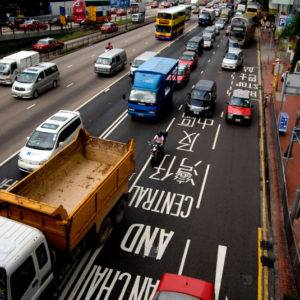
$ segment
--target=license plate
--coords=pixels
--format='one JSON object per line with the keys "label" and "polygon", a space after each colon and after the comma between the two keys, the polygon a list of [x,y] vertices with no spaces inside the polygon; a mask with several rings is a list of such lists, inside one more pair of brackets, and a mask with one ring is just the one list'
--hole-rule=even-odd
{"label": "license plate", "polygon": [[195,115],[199,115],[199,112],[194,112]]}
{"label": "license plate", "polygon": [[237,122],[241,122],[241,119],[240,118],[236,118],[235,121]]}
{"label": "license plate", "polygon": [[138,116],[142,117],[144,115],[141,113],[139,113]]}

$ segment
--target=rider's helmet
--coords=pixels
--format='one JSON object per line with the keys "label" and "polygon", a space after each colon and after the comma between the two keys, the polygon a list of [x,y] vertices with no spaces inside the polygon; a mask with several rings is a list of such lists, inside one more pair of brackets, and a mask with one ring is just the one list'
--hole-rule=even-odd
{"label": "rider's helmet", "polygon": [[162,131],[158,131],[160,132],[157,132],[157,136],[160,137],[162,136]]}

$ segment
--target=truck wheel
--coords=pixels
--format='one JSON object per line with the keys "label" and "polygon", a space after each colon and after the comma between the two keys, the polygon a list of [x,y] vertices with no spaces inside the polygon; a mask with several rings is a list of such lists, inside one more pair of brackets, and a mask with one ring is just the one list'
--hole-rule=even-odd
{"label": "truck wheel", "polygon": [[36,89],[33,94],[33,98],[35,99],[38,98],[39,94],[39,93]]}
{"label": "truck wheel", "polygon": [[122,198],[118,201],[117,206],[115,212],[115,220],[114,220],[116,224],[122,223],[121,222],[125,214],[126,209],[127,205],[127,201],[124,199]]}
{"label": "truck wheel", "polygon": [[111,231],[112,223],[110,217],[106,217],[101,225],[100,229],[98,233],[98,245],[102,245],[107,239],[108,238]]}

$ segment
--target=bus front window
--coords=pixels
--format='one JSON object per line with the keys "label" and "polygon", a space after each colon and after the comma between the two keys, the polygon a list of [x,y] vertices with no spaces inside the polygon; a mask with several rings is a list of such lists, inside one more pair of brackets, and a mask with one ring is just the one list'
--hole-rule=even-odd
{"label": "bus front window", "polygon": [[162,33],[171,33],[171,26],[169,26],[157,25],[156,27],[156,31]]}
{"label": "bus front window", "polygon": [[129,97],[129,101],[136,104],[140,103],[145,104],[155,104],[156,102],[156,93],[149,91],[142,90],[132,89]]}

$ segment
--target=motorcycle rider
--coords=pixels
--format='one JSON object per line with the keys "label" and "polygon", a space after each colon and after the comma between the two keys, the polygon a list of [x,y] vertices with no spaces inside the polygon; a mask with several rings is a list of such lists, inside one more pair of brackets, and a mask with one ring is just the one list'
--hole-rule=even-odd
{"label": "motorcycle rider", "polygon": [[152,140],[152,143],[157,143],[161,149],[162,151],[164,143],[165,142],[164,137],[162,131],[160,131],[158,132],[157,133]]}
{"label": "motorcycle rider", "polygon": [[108,44],[105,49],[108,50],[114,49],[113,48],[113,47],[109,41]]}

